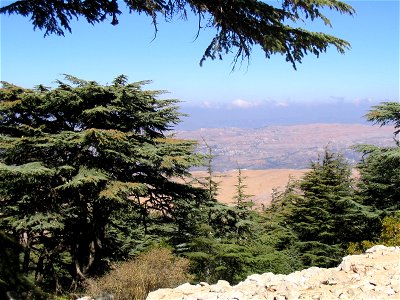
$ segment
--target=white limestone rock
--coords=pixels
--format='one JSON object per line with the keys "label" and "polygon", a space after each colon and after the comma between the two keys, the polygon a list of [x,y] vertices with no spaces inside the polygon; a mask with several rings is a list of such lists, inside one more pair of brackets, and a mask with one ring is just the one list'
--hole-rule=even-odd
{"label": "white limestone rock", "polygon": [[196,285],[184,284],[174,289],[160,289],[149,294],[147,300],[256,300],[267,299],[275,300],[286,299],[377,299],[400,299],[400,247],[387,247],[379,245],[367,250],[365,254],[344,257],[342,262],[337,268],[325,269],[315,267],[285,275],[269,273],[252,275],[242,282],[233,287],[226,281],[220,280],[214,286],[203,282]]}

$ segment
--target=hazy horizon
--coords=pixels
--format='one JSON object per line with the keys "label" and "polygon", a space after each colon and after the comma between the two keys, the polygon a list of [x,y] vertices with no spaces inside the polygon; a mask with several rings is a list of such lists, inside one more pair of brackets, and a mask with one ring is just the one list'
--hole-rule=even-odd
{"label": "hazy horizon", "polygon": [[[180,111],[189,115],[182,118],[182,122],[174,127],[174,130],[196,130],[202,128],[224,128],[228,127],[249,128],[258,128],[269,126],[313,124],[318,123],[337,124],[369,124],[363,116],[375,105],[380,103],[366,99],[362,99],[352,102],[346,102],[339,99],[332,99],[332,103],[310,102],[284,102],[265,101],[254,104],[254,102],[247,102],[243,100],[230,103],[214,105],[209,104],[205,105],[189,105],[182,103]],[[391,100],[382,100],[382,102],[387,101]]]}

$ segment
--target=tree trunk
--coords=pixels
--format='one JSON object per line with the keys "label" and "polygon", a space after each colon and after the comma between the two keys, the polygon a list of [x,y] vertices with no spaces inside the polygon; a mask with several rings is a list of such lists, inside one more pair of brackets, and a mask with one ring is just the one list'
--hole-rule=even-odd
{"label": "tree trunk", "polygon": [[30,255],[31,251],[30,246],[30,241],[31,243],[29,236],[27,232],[23,232],[25,233],[22,233],[20,238],[21,244],[24,250],[23,251],[23,257],[22,272],[26,273],[27,272],[28,272],[30,260]]}

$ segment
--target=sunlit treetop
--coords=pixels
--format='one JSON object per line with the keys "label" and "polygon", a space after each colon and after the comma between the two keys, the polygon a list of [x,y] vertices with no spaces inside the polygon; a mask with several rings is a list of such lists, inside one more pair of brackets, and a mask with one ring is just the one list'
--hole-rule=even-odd
{"label": "sunlit treetop", "polygon": [[367,120],[373,122],[382,126],[392,124],[394,125],[395,131],[394,133],[396,137],[400,132],[400,102],[384,102],[380,104],[373,107],[365,116]]}

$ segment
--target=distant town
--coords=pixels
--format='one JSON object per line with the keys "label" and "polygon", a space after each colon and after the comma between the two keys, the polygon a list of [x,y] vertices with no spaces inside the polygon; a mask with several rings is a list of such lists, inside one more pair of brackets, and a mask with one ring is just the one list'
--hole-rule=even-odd
{"label": "distant town", "polygon": [[214,156],[213,161],[213,168],[217,171],[225,171],[239,168],[256,170],[269,169],[305,169],[309,167],[311,161],[316,160],[325,147],[341,153],[348,159],[351,164],[355,164],[361,159],[361,155],[351,147],[360,144],[372,144],[381,146],[393,144],[393,126],[382,127],[364,124],[310,124],[306,125],[270,126],[256,129],[230,128],[205,128],[188,131],[176,131],[176,137],[195,140],[199,141],[198,152],[208,153],[206,143],[210,147]]}

